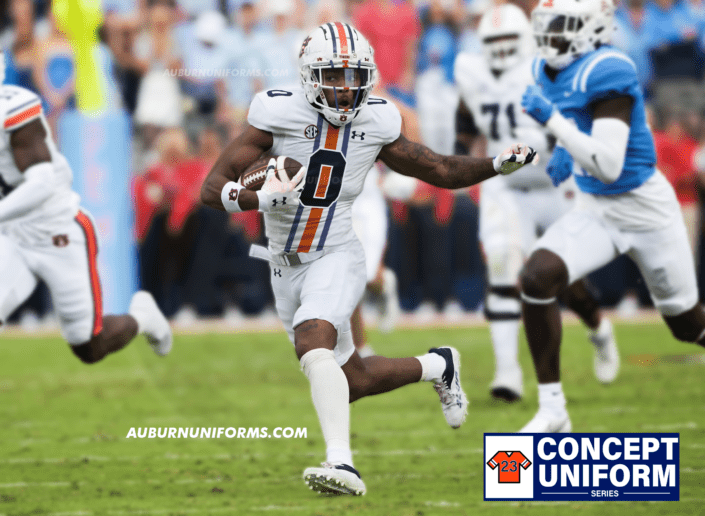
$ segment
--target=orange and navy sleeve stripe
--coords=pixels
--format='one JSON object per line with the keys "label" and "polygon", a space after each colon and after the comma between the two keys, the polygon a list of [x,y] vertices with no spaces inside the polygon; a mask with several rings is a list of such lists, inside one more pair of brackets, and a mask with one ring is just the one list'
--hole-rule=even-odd
{"label": "orange and navy sleeve stripe", "polygon": [[97,264],[98,243],[94,225],[90,218],[83,213],[79,211],[75,219],[85,234],[89,277],[93,301],[94,317],[92,328],[92,336],[98,335],[102,331],[103,325],[103,313],[102,294]]}
{"label": "orange and navy sleeve stripe", "polygon": [[531,464],[531,463],[528,458],[527,458],[520,452],[516,452],[518,455],[518,460],[521,461],[520,464],[524,469],[527,469]]}
{"label": "orange and navy sleeve stripe", "polygon": [[27,102],[8,111],[5,117],[4,126],[5,130],[11,130],[19,128],[40,115],[42,110],[41,102],[39,98],[35,98]]}

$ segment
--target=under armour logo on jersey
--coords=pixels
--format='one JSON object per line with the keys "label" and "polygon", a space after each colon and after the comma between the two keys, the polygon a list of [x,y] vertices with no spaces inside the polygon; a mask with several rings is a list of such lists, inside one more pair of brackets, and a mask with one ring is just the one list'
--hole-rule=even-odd
{"label": "under armour logo on jersey", "polygon": [[275,207],[279,204],[286,205],[286,197],[283,197],[281,201],[277,201],[277,199],[272,200],[273,204],[271,204]]}
{"label": "under armour logo on jersey", "polygon": [[232,188],[229,193],[229,201],[236,201],[238,196],[239,190],[235,188]]}
{"label": "under armour logo on jersey", "polygon": [[281,269],[273,269],[273,275],[278,277],[282,277],[281,273]]}
{"label": "under armour logo on jersey", "polygon": [[360,140],[364,140],[364,138],[365,132],[361,132],[358,136],[357,131],[353,130],[351,136],[352,139],[354,139],[359,136]]}

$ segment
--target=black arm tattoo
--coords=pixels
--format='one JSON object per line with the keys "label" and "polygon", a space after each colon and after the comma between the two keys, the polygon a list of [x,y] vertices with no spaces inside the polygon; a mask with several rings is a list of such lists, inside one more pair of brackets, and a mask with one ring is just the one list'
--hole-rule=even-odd
{"label": "black arm tattoo", "polygon": [[390,168],[401,174],[417,178],[432,185],[448,189],[457,189],[471,186],[497,175],[490,158],[474,158],[467,156],[449,156],[437,154],[426,146],[410,141],[402,135],[395,141],[383,147],[378,157]]}

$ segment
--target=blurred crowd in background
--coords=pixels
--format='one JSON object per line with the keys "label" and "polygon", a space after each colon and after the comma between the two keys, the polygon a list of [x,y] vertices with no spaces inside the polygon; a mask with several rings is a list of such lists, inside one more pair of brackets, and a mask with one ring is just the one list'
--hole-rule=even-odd
{"label": "blurred crowd in background", "polygon": [[[133,123],[132,183],[135,214],[135,238],[139,248],[141,286],[154,294],[166,315],[178,318],[259,313],[272,307],[267,264],[247,257],[249,244],[264,241],[261,217],[256,211],[232,216],[203,207],[199,202],[200,184],[225,145],[241,132],[253,94],[264,89],[285,89],[300,82],[296,57],[306,34],[324,21],[350,21],[372,44],[385,93],[416,112],[422,142],[438,152],[452,154],[455,137],[454,117],[458,98],[454,85],[453,62],[460,51],[481,52],[476,30],[481,15],[498,2],[490,0],[318,0],[103,0],[104,22],[100,30],[100,66],[108,80],[108,107],[129,113]],[[660,167],[675,186],[687,222],[698,264],[703,264],[703,194],[705,190],[705,82],[705,0],[624,0],[617,5],[614,43],[634,60],[647,95]],[[398,273],[401,304],[406,311],[454,313],[479,309],[484,296],[484,267],[477,237],[476,192],[465,190],[453,192],[421,188],[413,198],[404,202],[389,200],[391,223],[385,262]],[[56,129],[58,116],[75,108],[75,68],[70,45],[53,20],[49,0],[10,0],[0,22],[0,44],[8,61],[6,82],[28,88],[40,94],[49,123]],[[604,304],[619,305],[627,312],[650,301],[636,269],[625,256],[590,278]],[[39,291],[29,303],[39,313],[47,309],[46,295]],[[536,3],[532,0],[515,1],[528,14]],[[705,294],[705,278],[699,290]]]}

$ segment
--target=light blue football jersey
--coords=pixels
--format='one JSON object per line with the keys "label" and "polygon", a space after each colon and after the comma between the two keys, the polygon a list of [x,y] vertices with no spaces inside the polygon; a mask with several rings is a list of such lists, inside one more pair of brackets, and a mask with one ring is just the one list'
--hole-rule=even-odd
{"label": "light blue football jersey", "polygon": [[558,73],[554,82],[545,74],[544,60],[536,58],[533,64],[533,70],[535,81],[542,89],[544,95],[555,104],[565,118],[573,120],[581,131],[587,134],[591,134],[593,119],[591,105],[597,101],[624,96],[631,96],[634,100],[631,115],[629,140],[623,169],[618,179],[613,184],[605,184],[590,175],[582,168],[574,175],[579,189],[590,194],[607,195],[619,194],[635,189],[644,183],[655,173],[656,155],[652,134],[647,124],[642,90],[638,82],[635,65],[627,55],[611,46],[606,45],[583,56]]}

